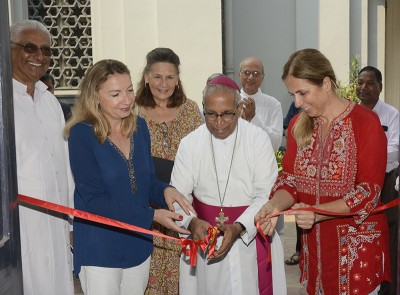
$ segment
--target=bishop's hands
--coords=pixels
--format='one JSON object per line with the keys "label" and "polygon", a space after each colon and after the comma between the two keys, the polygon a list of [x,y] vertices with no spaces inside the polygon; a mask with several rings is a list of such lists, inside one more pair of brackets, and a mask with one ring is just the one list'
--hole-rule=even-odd
{"label": "bishop's hands", "polygon": [[249,121],[249,122],[254,118],[255,114],[256,107],[254,99],[249,97],[250,98],[243,98],[238,107],[239,109],[239,116],[245,120]]}
{"label": "bishop's hands", "polygon": [[196,217],[194,217],[190,222],[188,227],[188,231],[189,230],[193,240],[195,241],[204,240],[205,238],[208,234],[208,230],[211,226],[209,223],[203,220]]}
{"label": "bishop's hands", "polygon": [[254,220],[255,224],[259,223],[259,227],[260,227],[264,234],[271,236],[272,236],[273,233],[278,219],[278,216],[274,217],[269,217],[281,211],[273,202],[269,201],[264,205],[263,206],[255,216]]}
{"label": "bishop's hands", "polygon": [[232,246],[235,241],[240,237],[243,230],[242,231],[242,227],[239,223],[236,223],[232,224],[222,224],[224,225],[217,224],[217,227],[220,232],[223,232],[223,238],[222,243],[218,250],[215,251],[214,254],[210,255],[208,259],[216,259],[222,257],[228,253]]}
{"label": "bishop's hands", "polygon": [[[228,253],[233,244],[240,236],[243,231],[242,227],[238,222],[233,224],[227,224],[221,225],[217,224],[217,229],[224,234],[223,237],[221,246],[211,255],[207,259],[216,259],[222,257]],[[203,240],[208,236],[208,229],[212,227],[210,223],[201,219],[194,217],[190,222],[188,228],[191,233],[192,239],[196,241]]]}

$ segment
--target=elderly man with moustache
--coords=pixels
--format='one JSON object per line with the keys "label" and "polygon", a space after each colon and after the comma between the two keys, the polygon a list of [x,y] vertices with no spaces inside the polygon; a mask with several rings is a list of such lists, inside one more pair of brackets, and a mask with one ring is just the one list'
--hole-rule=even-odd
{"label": "elderly man with moustache", "polygon": [[[243,294],[249,295],[266,294],[282,294],[286,294],[286,288],[283,261],[283,250],[278,234],[273,236],[270,248],[259,240],[253,218],[255,214],[267,200],[272,186],[277,176],[277,166],[272,146],[267,134],[257,127],[240,118],[238,107],[240,100],[239,88],[235,82],[223,75],[210,80],[203,91],[204,114],[206,123],[182,139],[176,157],[171,179],[171,183],[192,202],[197,214],[189,216],[180,211],[184,217],[178,224],[190,230],[193,240],[200,240],[204,238],[209,227],[216,226],[221,233],[217,240],[217,251],[209,257],[199,252],[196,267],[190,267],[187,260],[182,259],[180,269],[180,294],[218,294],[222,295]],[[267,251],[272,251],[272,279],[271,268],[263,258]]]}
{"label": "elderly man with moustache", "polygon": [[[36,21],[30,20],[24,20],[13,24],[10,28],[10,38],[12,58],[13,89],[17,170],[18,193],[63,205],[71,205],[73,190],[73,183],[69,165],[67,142],[63,139],[64,118],[60,105],[54,96],[47,90],[47,86],[38,79],[45,74],[49,66],[51,58],[51,47],[50,34],[44,25]],[[21,206],[19,208],[23,281],[24,294],[41,295],[70,295],[74,294],[69,236],[69,224],[65,217]]]}
{"label": "elderly man with moustache", "polygon": [[253,57],[246,57],[240,64],[239,76],[242,87],[241,92],[242,100],[241,104],[242,112],[242,118],[261,128],[269,135],[274,151],[279,148],[282,140],[283,132],[283,116],[280,102],[275,98],[262,92],[260,88],[265,76],[263,63],[259,58]]}

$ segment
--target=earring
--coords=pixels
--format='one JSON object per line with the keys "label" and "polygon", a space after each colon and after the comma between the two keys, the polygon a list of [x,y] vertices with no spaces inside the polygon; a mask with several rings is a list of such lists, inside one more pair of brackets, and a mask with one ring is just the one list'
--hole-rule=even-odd
{"label": "earring", "polygon": [[148,82],[145,82],[145,89],[148,85]]}

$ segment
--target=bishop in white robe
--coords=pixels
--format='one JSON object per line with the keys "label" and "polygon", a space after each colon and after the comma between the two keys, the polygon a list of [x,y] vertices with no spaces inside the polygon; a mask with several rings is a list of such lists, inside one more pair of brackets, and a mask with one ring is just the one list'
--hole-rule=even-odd
{"label": "bishop in white robe", "polygon": [[[260,294],[257,261],[256,238],[257,230],[254,224],[254,216],[267,200],[277,176],[277,166],[271,142],[268,136],[262,129],[239,118],[236,109],[240,100],[239,89],[231,79],[224,76],[213,79],[203,92],[203,98],[206,123],[182,139],[177,154],[170,182],[192,202],[199,202],[208,206],[220,207],[224,211],[237,207],[247,207],[234,221],[231,216],[227,223],[241,225],[244,230],[232,243],[226,254],[215,259],[207,259],[206,255],[199,250],[196,267],[190,267],[188,258],[182,255],[180,271],[180,294],[247,294]],[[276,234],[271,238],[272,276],[273,294],[286,294],[286,285],[283,261],[283,249],[278,235]],[[187,215],[177,207],[184,217],[178,224],[188,229],[194,218],[202,219],[203,216]],[[217,248],[221,247],[224,236],[219,236],[217,240]],[[216,223],[216,219],[207,221],[213,227]],[[224,213],[228,218],[230,214]]]}

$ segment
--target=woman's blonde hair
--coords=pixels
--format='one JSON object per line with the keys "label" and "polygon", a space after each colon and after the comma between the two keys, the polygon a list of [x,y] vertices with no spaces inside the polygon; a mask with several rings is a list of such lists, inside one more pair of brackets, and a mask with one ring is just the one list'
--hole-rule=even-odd
{"label": "woman's blonde hair", "polygon": [[[77,123],[85,121],[92,124],[95,134],[101,144],[106,140],[111,131],[111,128],[109,123],[101,110],[101,107],[99,103],[99,91],[102,84],[106,82],[110,75],[117,74],[126,74],[130,75],[130,72],[126,65],[116,60],[106,59],[98,62],[91,67],[86,73],[80,85],[80,91],[75,101],[72,117],[67,124],[64,130],[64,135],[68,138],[71,128]],[[136,129],[137,117],[137,113],[136,108],[133,107],[130,115],[122,120],[122,132],[128,137],[130,137]]]}
{"label": "woman's blonde hair", "polygon": [[[306,80],[312,84],[318,86],[322,86],[324,80],[327,76],[330,80],[332,85],[332,90],[336,92],[336,77],[332,67],[328,59],[319,51],[315,49],[304,49],[297,51],[290,56],[283,69],[282,80],[285,80],[289,75],[299,79],[303,79]],[[303,147],[310,143],[314,126],[313,118],[309,117],[305,112],[301,112],[292,130],[293,137],[299,147]]]}

